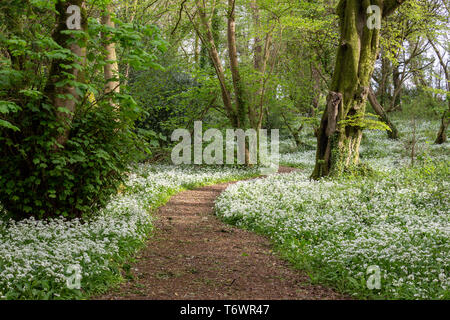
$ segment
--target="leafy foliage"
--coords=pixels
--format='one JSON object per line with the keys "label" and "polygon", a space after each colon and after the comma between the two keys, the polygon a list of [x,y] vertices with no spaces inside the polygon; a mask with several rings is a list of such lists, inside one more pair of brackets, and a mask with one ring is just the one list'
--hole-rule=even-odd
{"label": "leafy foliage", "polygon": [[343,127],[350,126],[362,128],[368,130],[387,130],[391,131],[391,128],[385,123],[381,121],[375,120],[379,117],[377,115],[369,113],[361,114],[350,115],[344,120],[339,121],[338,124]]}
{"label": "leafy foliage", "polygon": [[[72,35],[76,43],[86,48],[87,55],[85,63],[69,50],[62,47],[48,34],[52,31],[54,23],[54,4],[49,3],[33,2],[27,8],[31,13],[26,16],[22,15],[20,8],[12,6],[6,12],[9,16],[0,16],[1,20],[15,20],[18,25],[31,25],[30,29],[10,28],[6,37],[0,36],[0,47],[8,59],[1,61],[0,85],[0,201],[9,216],[19,219],[31,216],[42,218],[61,216],[69,218],[82,217],[84,213],[95,212],[115,193],[129,164],[140,159],[143,151],[147,150],[143,139],[134,131],[134,124],[141,114],[141,109],[126,91],[108,93],[104,92],[105,81],[102,69],[106,62],[102,36],[108,35],[111,42],[116,42],[121,59],[137,69],[158,67],[155,53],[165,49],[165,42],[161,40],[157,28],[151,25],[143,26],[127,24],[115,19],[117,28],[106,27],[90,17],[87,31],[66,30],[61,33]],[[74,113],[65,108],[54,106],[49,96],[50,65],[57,60],[61,69],[61,78],[54,86],[58,88],[68,85],[73,86],[78,96]],[[65,129],[70,129],[68,140],[64,145],[59,144],[57,138]],[[72,114],[73,120],[69,123],[61,123],[56,113]],[[67,71],[73,68],[79,69],[83,79],[76,79]],[[38,18],[45,16],[47,24],[34,24]],[[59,99],[77,99],[73,96],[58,94]],[[34,11],[40,15],[32,15]]]}

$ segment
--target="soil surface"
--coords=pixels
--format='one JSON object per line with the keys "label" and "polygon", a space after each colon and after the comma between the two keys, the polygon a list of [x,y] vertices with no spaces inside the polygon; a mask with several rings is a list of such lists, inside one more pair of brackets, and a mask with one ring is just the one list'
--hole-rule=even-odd
{"label": "soil surface", "polygon": [[[196,299],[200,300],[223,299],[243,300],[274,299],[344,299],[348,298],[326,287],[311,285],[308,276],[303,272],[294,269],[273,252],[270,241],[262,236],[224,224],[214,214],[214,201],[232,182],[182,192],[172,197],[166,205],[157,210],[155,222],[155,229],[146,248],[142,250],[130,270],[129,280],[106,294],[94,299],[154,299],[161,300]],[[281,167],[280,173],[290,172],[295,169]]]}

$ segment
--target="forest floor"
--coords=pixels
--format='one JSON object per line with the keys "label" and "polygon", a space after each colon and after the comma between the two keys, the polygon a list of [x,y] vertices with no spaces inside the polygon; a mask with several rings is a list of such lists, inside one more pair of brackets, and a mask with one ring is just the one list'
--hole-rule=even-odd
{"label": "forest floor", "polygon": [[[220,184],[182,192],[171,198],[166,205],[158,209],[156,214],[155,229],[145,249],[141,251],[132,265],[127,276],[129,280],[104,295],[93,298],[98,299],[174,299],[302,299],[348,299],[326,287],[311,284],[308,276],[303,272],[296,270],[275,254],[270,241],[266,238],[247,231],[230,226],[220,221],[214,214],[214,201],[231,183]],[[296,169],[280,167],[280,173],[286,173]]]}

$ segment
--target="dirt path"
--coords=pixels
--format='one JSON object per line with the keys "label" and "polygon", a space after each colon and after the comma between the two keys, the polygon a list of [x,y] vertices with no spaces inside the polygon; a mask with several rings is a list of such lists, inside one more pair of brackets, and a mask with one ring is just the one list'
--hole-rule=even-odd
{"label": "dirt path", "polygon": [[[111,292],[97,299],[235,299],[340,299],[344,297],[327,288],[310,285],[307,275],[292,268],[272,252],[269,240],[253,233],[235,228],[222,223],[214,214],[214,199],[232,183],[221,184],[183,192],[171,198],[169,202],[158,210],[155,225],[155,232],[131,269],[134,279],[127,282]],[[291,168],[281,168],[280,173],[289,172]]]}

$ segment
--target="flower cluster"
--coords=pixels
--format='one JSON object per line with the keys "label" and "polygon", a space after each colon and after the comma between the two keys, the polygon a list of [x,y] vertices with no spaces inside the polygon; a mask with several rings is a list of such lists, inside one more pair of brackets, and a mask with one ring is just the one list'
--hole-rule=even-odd
{"label": "flower cluster", "polygon": [[[173,194],[184,189],[206,184],[256,175],[256,170],[246,170],[227,167],[178,167],[163,165],[140,165],[129,177],[122,190],[96,217],[88,221],[56,219],[48,221],[40,221],[33,219],[28,219],[17,222],[0,220],[0,299],[37,299],[78,298],[100,290],[120,279],[119,264],[143,245],[152,226],[151,210],[161,205]],[[69,268],[81,270],[81,290],[71,289],[66,284],[72,275]]]}
{"label": "flower cluster", "polygon": [[[450,157],[450,150],[447,144],[439,145],[433,144],[435,137],[440,125],[439,121],[432,121],[424,120],[416,122],[415,135],[414,128],[410,121],[396,121],[397,128],[401,134],[399,139],[396,140],[388,139],[386,132],[382,131],[365,131],[363,137],[360,149],[360,157],[362,162],[379,171],[388,171],[392,168],[411,164],[411,156],[413,153],[415,161],[423,162],[430,159],[444,161]],[[300,147],[309,146],[309,150],[291,151],[295,149],[293,141],[289,140],[280,141],[280,150],[285,152],[280,157],[280,162],[285,165],[309,170],[314,166],[316,153],[315,148],[317,142],[315,137],[307,131],[303,131],[300,137],[305,146]],[[414,153],[412,151],[414,145]]]}
{"label": "flower cluster", "polygon": [[[450,235],[448,167],[423,174],[420,178],[411,177],[411,173],[400,171],[378,179],[368,178],[362,180],[310,182],[305,172],[270,177],[264,180],[241,182],[228,188],[219,198],[216,204],[217,213],[226,220],[239,226],[265,233],[290,253],[295,263],[319,273],[318,277],[327,282],[347,281],[345,287],[353,293],[372,295],[366,288],[366,268],[371,265],[378,265],[383,272],[382,289],[378,294],[395,298],[448,298],[450,281],[449,272]],[[429,175],[424,182],[424,174]]]}
{"label": "flower cluster", "polygon": [[[411,168],[410,142],[413,130],[406,121],[398,124],[403,137],[398,141],[388,140],[385,132],[365,132],[361,153],[361,160],[377,170],[377,175],[362,178],[310,181],[309,176],[312,171],[315,154],[314,150],[298,151],[281,155],[281,162],[305,169],[299,172],[271,177],[263,180],[247,181],[230,186],[216,201],[216,213],[226,221],[270,236],[279,247],[281,252],[296,265],[307,270],[314,280],[332,285],[344,291],[359,297],[377,297],[415,299],[448,299],[450,295],[450,261],[449,168],[449,146],[434,146],[429,143],[437,130],[438,123],[425,121],[417,123],[415,141],[416,158],[415,167]],[[381,290],[371,290],[367,286],[369,266],[378,266],[381,271]],[[303,135],[304,141],[310,142],[315,138]]]}

